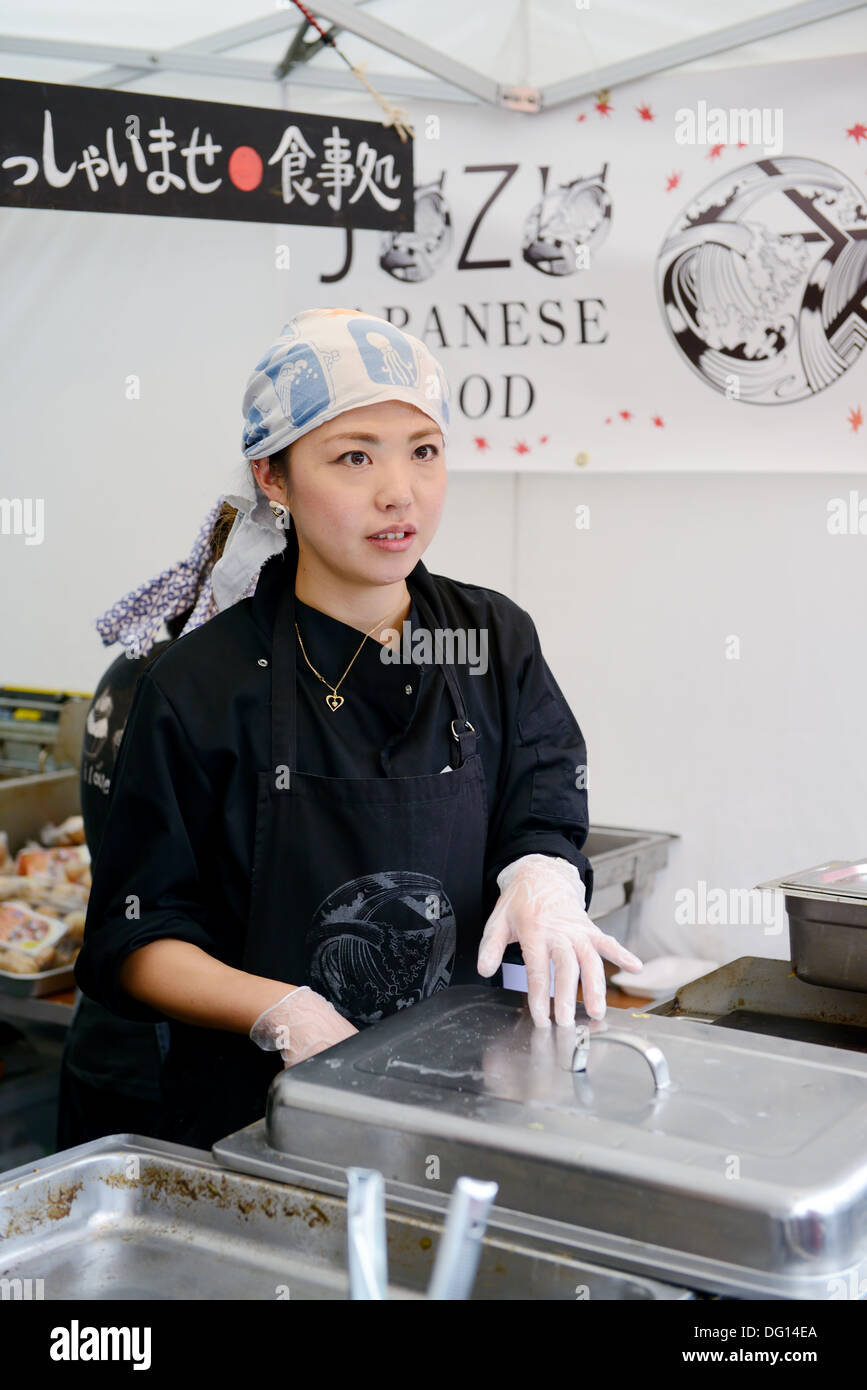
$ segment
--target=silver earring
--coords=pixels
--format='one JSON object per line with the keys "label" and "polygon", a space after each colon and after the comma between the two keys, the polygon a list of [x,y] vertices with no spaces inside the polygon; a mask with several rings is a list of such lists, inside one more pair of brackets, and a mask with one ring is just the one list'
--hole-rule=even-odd
{"label": "silver earring", "polygon": [[269,504],[276,521],[277,529],[289,530],[291,525],[291,517],[288,507],[283,504],[270,500]]}

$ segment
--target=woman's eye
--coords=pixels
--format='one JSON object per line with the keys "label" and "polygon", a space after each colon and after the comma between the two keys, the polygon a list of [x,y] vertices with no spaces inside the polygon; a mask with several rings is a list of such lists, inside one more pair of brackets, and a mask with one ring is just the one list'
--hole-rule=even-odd
{"label": "woman's eye", "polygon": [[[342,462],[347,461],[351,467],[360,466],[360,461],[368,459],[370,457],[365,451],[359,450],[348,451],[339,457],[338,462]],[[415,451],[416,455],[422,450],[427,450],[432,451],[425,455],[420,461],[428,461],[437,457],[440,451],[438,447],[432,444],[423,444],[418,446]]]}

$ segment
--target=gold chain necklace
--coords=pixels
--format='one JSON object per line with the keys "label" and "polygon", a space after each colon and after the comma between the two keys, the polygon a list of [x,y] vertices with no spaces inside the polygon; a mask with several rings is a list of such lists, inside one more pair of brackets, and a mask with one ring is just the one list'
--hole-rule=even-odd
{"label": "gold chain necklace", "polygon": [[366,641],[386,620],[403,607],[404,600],[396,609],[389,612],[372,627],[364,636],[357,650],[337,684],[332,686],[312,664],[307,656],[296,620],[295,628],[304,658],[309,668],[329,689],[331,693],[325,696],[326,703],[333,713],[344,703],[344,697],[337,693],[339,687],[343,682]]}

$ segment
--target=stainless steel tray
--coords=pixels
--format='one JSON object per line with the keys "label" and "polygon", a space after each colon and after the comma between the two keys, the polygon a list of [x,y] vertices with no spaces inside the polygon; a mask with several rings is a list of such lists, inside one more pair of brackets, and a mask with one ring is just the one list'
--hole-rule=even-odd
{"label": "stainless steel tray", "polygon": [[[43,1281],[37,1288],[46,1300],[276,1300],[347,1299],[345,1200],[305,1185],[277,1182],[223,1169],[204,1152],[124,1134],[99,1140],[0,1175],[0,1279]],[[509,1231],[488,1226],[473,1299],[666,1299],[690,1297],[686,1291],[596,1267],[547,1241],[515,1240]],[[437,1208],[429,1206],[411,1213],[387,1211],[389,1297],[406,1300],[425,1296],[442,1225]]]}
{"label": "stainless steel tray", "polygon": [[795,971],[799,978],[812,985],[867,992],[867,877],[863,862],[835,860],[756,885],[761,889],[782,892],[789,923],[790,954]]}
{"label": "stainless steel tray", "polygon": [[863,992],[811,986],[799,979],[789,961],[756,957],[741,957],[679,988],[674,997],[646,1010],[654,1015],[717,1023],[742,1011],[776,1020],[782,1028],[786,1020],[814,1023],[828,1029],[829,1045],[836,1048],[841,1043],[834,1030],[848,1037],[857,1031],[863,1034],[863,1046],[867,1046],[867,998]]}
{"label": "stainless steel tray", "polygon": [[[16,853],[28,839],[38,840],[38,827],[49,820],[59,823],[69,816],[80,812],[79,774],[74,767],[49,773],[28,775],[0,781],[0,829],[8,832],[10,852]],[[21,975],[0,970],[0,994],[20,998],[40,998],[53,993],[74,988],[74,967],[73,963],[29,975]]]}
{"label": "stainless steel tray", "polygon": [[594,892],[612,885],[629,883],[636,895],[649,888],[651,875],[666,865],[670,843],[679,838],[677,834],[620,827],[590,825],[582,851],[594,866]]}
{"label": "stainless steel tray", "polygon": [[75,984],[74,965],[71,964],[31,974],[19,974],[0,970],[0,993],[14,997],[37,998],[73,988]]}
{"label": "stainless steel tray", "polygon": [[[499,1219],[535,1218],[537,1228],[604,1264],[668,1279],[682,1285],[742,1297],[835,1298],[851,1278],[859,1289],[867,1267],[867,1055],[801,1042],[709,1028],[704,1023],[617,1009],[601,1024],[589,1022],[591,1060],[585,1077],[571,1073],[574,1029],[534,1029],[523,994],[468,986],[452,988],[275,1077],[268,1099],[267,1139],[291,1169],[326,1156],[331,1164],[378,1167],[389,1183],[447,1193],[460,1172],[499,1182]],[[657,1093],[646,1060],[630,1048],[604,1045],[599,1035],[614,1027],[662,1047],[671,1070],[671,1088]]]}
{"label": "stainless steel tray", "polygon": [[592,863],[594,878],[594,885],[589,911],[592,919],[603,923],[603,929],[621,942],[626,942],[637,928],[643,903],[652,890],[656,873],[667,865],[670,844],[680,837],[674,834],[621,827],[591,825],[582,851]]}
{"label": "stainless steel tray", "polygon": [[833,904],[829,907],[787,896],[786,907],[789,919],[790,952],[795,971],[799,978],[812,985],[867,992],[867,937],[864,930],[867,923],[846,924],[831,919],[832,909],[841,910],[839,905]]}
{"label": "stainless steel tray", "polygon": [[[7,832],[10,850],[14,855],[28,838],[38,839],[38,828],[50,819],[57,825],[69,816],[80,813],[80,777],[76,767],[48,773],[30,773],[0,780],[0,830]],[[0,741],[4,731],[0,729]]]}

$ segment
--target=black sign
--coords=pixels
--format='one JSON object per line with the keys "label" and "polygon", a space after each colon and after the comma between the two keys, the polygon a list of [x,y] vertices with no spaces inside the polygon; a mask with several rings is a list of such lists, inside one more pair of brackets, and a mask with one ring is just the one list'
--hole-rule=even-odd
{"label": "black sign", "polygon": [[395,129],[377,122],[95,88],[0,79],[0,204],[5,206],[391,230],[414,230],[412,141],[402,142]]}

